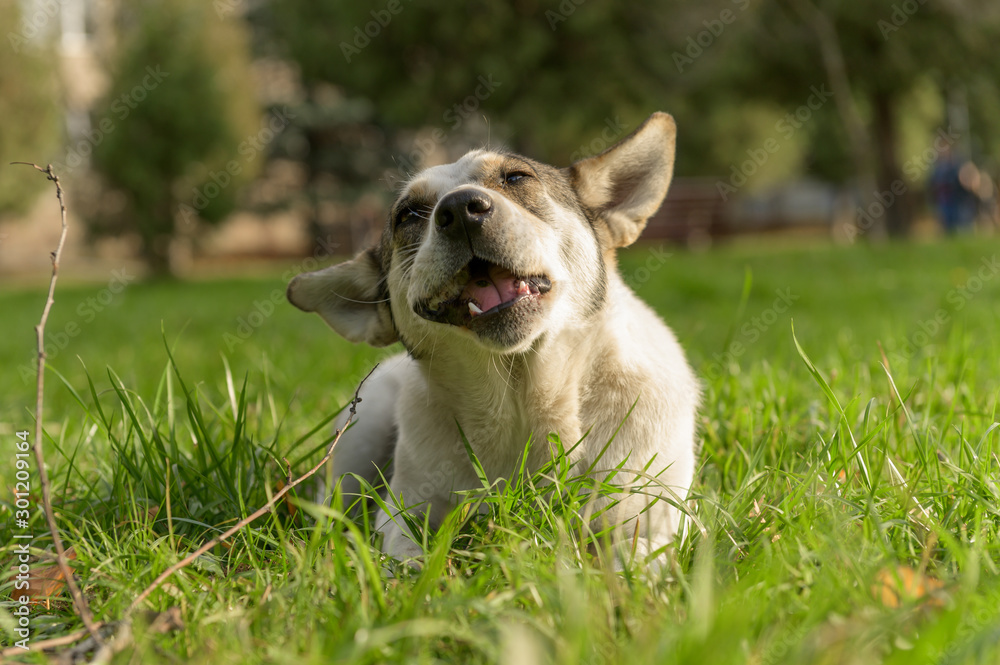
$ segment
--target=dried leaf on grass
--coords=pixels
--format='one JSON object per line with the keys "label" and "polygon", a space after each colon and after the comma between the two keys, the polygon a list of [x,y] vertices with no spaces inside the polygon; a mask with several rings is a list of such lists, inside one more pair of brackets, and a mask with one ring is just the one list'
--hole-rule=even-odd
{"label": "dried leaf on grass", "polygon": [[[58,565],[53,561],[34,565],[29,571],[28,588],[19,591],[29,598],[29,603],[48,607],[50,601],[63,599],[66,584],[65,579]],[[67,560],[73,560],[77,558],[74,550],[71,546],[65,552]]]}
{"label": "dried leaf on grass", "polygon": [[872,594],[887,607],[898,608],[903,604],[918,603],[933,607],[940,607],[944,605],[943,590],[945,585],[943,581],[927,575],[907,566],[898,565],[881,569],[876,576],[876,580],[872,587]]}

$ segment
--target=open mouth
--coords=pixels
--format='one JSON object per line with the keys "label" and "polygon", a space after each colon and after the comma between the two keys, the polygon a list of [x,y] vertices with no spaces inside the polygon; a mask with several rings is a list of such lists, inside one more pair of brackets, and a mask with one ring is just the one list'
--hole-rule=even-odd
{"label": "open mouth", "polygon": [[479,258],[473,258],[450,282],[439,294],[416,305],[415,312],[427,320],[459,326],[468,326],[472,321],[490,317],[519,304],[536,300],[551,289],[551,280],[543,275],[524,276],[516,274],[508,269]]}

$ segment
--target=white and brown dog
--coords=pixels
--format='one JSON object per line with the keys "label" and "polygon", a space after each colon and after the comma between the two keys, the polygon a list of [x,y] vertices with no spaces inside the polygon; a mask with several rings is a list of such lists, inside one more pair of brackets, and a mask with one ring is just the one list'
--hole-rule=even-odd
{"label": "white and brown dog", "polygon": [[[671,116],[656,112],[628,137],[601,154],[560,170],[512,153],[475,150],[452,164],[427,168],[408,181],[396,201],[379,242],[350,261],[320,271],[299,275],[289,284],[288,297],[300,309],[319,313],[334,330],[349,340],[381,347],[399,341],[408,351],[383,363],[362,389],[357,424],[340,440],[333,459],[335,475],[355,474],[375,483],[379,469],[392,460],[391,491],[409,510],[438,525],[457,500],[457,492],[481,486],[462,439],[460,428],[491,480],[515,475],[529,438],[534,441],[527,464],[535,469],[550,458],[546,435],[558,432],[579,469],[598,474],[622,466],[614,481],[627,487],[609,515],[620,541],[640,557],[658,552],[674,537],[695,467],[695,418],[700,388],[676,339],[661,319],[628,288],[617,271],[616,250],[634,243],[665,196],[672,177],[676,130]],[[388,554],[405,559],[421,553],[400,518],[382,513],[377,520]],[[345,479],[345,491],[355,491],[357,481]]]}

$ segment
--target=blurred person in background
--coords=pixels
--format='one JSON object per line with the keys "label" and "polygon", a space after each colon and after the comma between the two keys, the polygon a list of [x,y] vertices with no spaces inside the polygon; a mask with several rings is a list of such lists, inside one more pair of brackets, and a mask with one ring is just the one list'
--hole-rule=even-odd
{"label": "blurred person in background", "polygon": [[940,222],[946,234],[950,235],[972,229],[979,205],[979,199],[976,193],[980,179],[979,169],[970,161],[960,159],[950,147],[946,147],[936,159],[929,181],[930,194]]}

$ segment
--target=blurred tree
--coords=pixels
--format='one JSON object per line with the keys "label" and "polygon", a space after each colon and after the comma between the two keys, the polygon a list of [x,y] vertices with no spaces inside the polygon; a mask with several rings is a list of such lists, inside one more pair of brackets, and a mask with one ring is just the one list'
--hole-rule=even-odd
{"label": "blurred tree", "polygon": [[38,29],[22,20],[20,8],[22,4],[16,0],[0,0],[0,25],[8,27],[5,53],[0,59],[0,160],[0,215],[24,213],[47,183],[32,170],[23,166],[8,166],[10,161],[31,161],[43,165],[53,158],[63,138],[56,69],[58,55],[47,50],[49,44],[37,34]]}
{"label": "blurred tree", "polygon": [[[716,60],[712,80],[749,99],[770,99],[789,106],[805,104],[813,86],[826,85],[840,120],[841,162],[848,162],[861,187],[864,206],[892,198],[879,216],[890,235],[905,235],[911,220],[909,197],[891,193],[905,180],[901,164],[906,156],[901,154],[902,115],[911,111],[905,106],[930,79],[944,97],[950,89],[975,86],[984,79],[996,81],[1000,74],[1000,64],[993,49],[1000,38],[1000,11],[993,0],[964,0],[953,2],[926,0],[881,0],[864,4],[851,0],[766,0],[754,6],[736,32],[735,58]],[[829,156],[831,143],[828,131],[812,132],[817,154]],[[1000,129],[996,120],[979,129],[992,136]],[[830,125],[818,122],[814,128],[828,130]]]}
{"label": "blurred tree", "polygon": [[[672,110],[667,85],[647,58],[670,59],[663,40],[685,36],[674,22],[652,19],[658,0],[582,4],[582,0],[450,3],[442,1],[383,0],[372,5],[344,0],[291,0],[269,3],[260,19],[279,55],[297,62],[312,105],[322,107],[332,84],[344,94],[342,112],[329,109],[302,114],[318,121],[306,127],[310,182],[337,181],[353,192],[380,181],[388,168],[404,174],[421,166],[425,158],[449,144],[478,139],[474,129],[483,117],[489,124],[489,140],[560,165],[601,150],[624,136],[656,109]],[[365,102],[365,118],[357,117],[358,102]],[[320,223],[312,224],[314,236],[325,234]],[[380,159],[369,159],[377,149]]]}
{"label": "blurred tree", "polygon": [[119,214],[109,214],[106,209],[91,215],[90,230],[95,234],[135,231],[140,238],[142,255],[155,276],[170,274],[170,243],[180,227],[193,232],[198,222],[216,223],[233,209],[239,187],[255,175],[271,129],[262,126],[249,63],[248,37],[243,22],[220,18],[210,3],[194,0],[154,0],[123,7],[123,33],[131,35],[116,58],[111,88],[93,124],[102,136],[93,151],[93,165],[113,191],[125,198]]}
{"label": "blurred tree", "polygon": [[[651,0],[624,3],[536,2],[529,0],[511,3],[473,2],[458,5],[442,0],[389,0],[373,4],[332,1],[290,0],[272,5],[276,34],[287,54],[299,63],[305,83],[328,82],[370,100],[386,124],[404,127],[434,126],[451,133],[472,116],[497,115],[516,147],[544,159],[564,162],[581,147],[581,139],[598,137],[606,128],[618,138],[664,103],[664,81],[654,78],[655,68],[644,62],[642,38],[661,44],[664,36],[652,34],[650,15],[658,3]],[[654,56],[669,60],[669,52],[660,51]]]}
{"label": "blurred tree", "polygon": [[[255,52],[258,56],[291,61],[297,69],[303,94],[293,105],[296,120],[275,144],[273,156],[296,161],[304,167],[305,183],[302,194],[307,212],[307,232],[317,254],[349,253],[363,245],[372,226],[377,224],[373,217],[385,192],[383,177],[390,165],[397,128],[386,124],[369,99],[352,90],[337,87],[317,72],[317,64],[339,56],[322,42],[324,26],[313,23],[313,19],[322,19],[328,15],[323,4],[299,3],[290,7],[281,2],[256,2],[243,6],[233,3],[226,5],[226,11],[234,14],[245,9],[245,17],[253,28]],[[356,206],[373,193],[376,204]]]}
{"label": "blurred tree", "polygon": [[[864,4],[849,0],[637,0],[627,3],[593,3],[580,0],[520,0],[510,3],[385,0],[370,4],[336,0],[287,0],[270,4],[271,24],[283,54],[298,62],[306,85],[333,83],[348,94],[371,101],[375,116],[387,127],[440,127],[446,138],[473,114],[493,116],[501,140],[552,163],[564,163],[622,136],[655,109],[669,110],[679,120],[678,175],[726,175],[770,140],[782,150],[760,170],[774,180],[804,167],[823,177],[856,183],[866,204],[903,179],[901,143],[909,128],[900,119],[931,82],[940,96],[959,86],[978,98],[970,116],[990,125],[977,130],[994,137],[1000,124],[976,111],[996,107],[981,97],[995,94],[999,61],[991,53],[1000,31],[995,0],[881,0]],[[892,234],[904,233],[910,217],[907,196],[886,207],[882,217]],[[805,123],[793,117],[804,107]]]}

